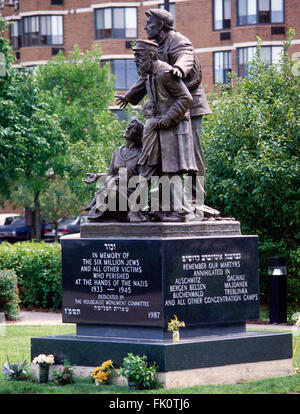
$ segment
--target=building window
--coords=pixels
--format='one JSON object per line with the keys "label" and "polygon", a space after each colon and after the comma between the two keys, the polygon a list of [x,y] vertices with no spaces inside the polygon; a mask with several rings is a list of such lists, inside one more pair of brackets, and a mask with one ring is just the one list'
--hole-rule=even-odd
{"label": "building window", "polygon": [[17,21],[13,21],[11,25],[10,26],[10,41],[11,45],[14,50],[19,49],[21,46],[21,37],[20,22],[19,20]]}
{"label": "building window", "polygon": [[137,7],[117,7],[115,8],[107,8],[99,9],[95,10],[95,35],[96,39],[115,38],[137,38]]}
{"label": "building window", "polygon": [[46,45],[59,45],[63,44],[63,17],[58,15],[52,15],[50,16],[36,16],[26,17],[22,19],[23,31],[23,37],[22,44],[23,46]]}
{"label": "building window", "polygon": [[238,25],[264,24],[277,23],[284,23],[284,0],[238,0]]}
{"label": "building window", "polygon": [[52,49],[52,56],[54,56],[58,55],[60,51],[64,54],[64,50],[65,52],[64,48],[54,47]]}
{"label": "building window", "polygon": [[41,16],[40,21],[41,28],[40,26],[41,45],[42,44],[52,44],[50,45],[59,44],[63,44],[63,21],[62,16]]}
{"label": "building window", "polygon": [[22,22],[23,24],[23,46],[39,45],[39,18],[38,16],[34,16],[32,17],[28,17],[24,18]]}
{"label": "building window", "polygon": [[[126,90],[130,88],[134,84],[138,78],[138,76],[135,61],[132,59],[114,59],[110,60],[111,72],[116,76],[115,82],[115,86],[116,90]],[[102,65],[109,61],[102,60]]]}
{"label": "building window", "polygon": [[[169,6],[169,11],[172,15],[174,20],[174,24],[173,26],[175,30],[176,26],[176,3],[170,3]],[[164,4],[160,4],[159,7],[160,9],[164,9]]]}
{"label": "building window", "polygon": [[51,5],[63,5],[63,0],[51,0]]}
{"label": "building window", "polygon": [[271,0],[271,22],[274,23],[283,23],[284,21],[284,0]]}
{"label": "building window", "polygon": [[231,0],[213,0],[214,20],[214,30],[230,29],[231,27]]}
{"label": "building window", "polygon": [[[247,48],[241,48],[237,49],[237,71],[238,75],[244,77],[248,76],[249,68],[251,66],[251,62],[255,57],[257,51],[257,47],[249,47]],[[260,50],[260,55],[262,60],[267,64],[278,64],[280,60],[283,50],[282,46],[262,46]]]}
{"label": "building window", "polygon": [[214,83],[228,83],[229,79],[228,78],[229,72],[230,74],[232,70],[232,66],[231,51],[223,51],[221,52],[214,52]]}

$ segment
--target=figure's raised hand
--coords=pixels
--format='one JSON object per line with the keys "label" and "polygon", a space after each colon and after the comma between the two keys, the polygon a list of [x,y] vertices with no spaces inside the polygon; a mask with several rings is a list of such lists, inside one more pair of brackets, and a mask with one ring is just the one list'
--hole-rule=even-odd
{"label": "figure's raised hand", "polygon": [[82,180],[85,182],[89,184],[90,184],[96,181],[98,177],[98,175],[93,173],[86,173],[86,176],[88,176],[84,179]]}
{"label": "figure's raised hand", "polygon": [[183,76],[182,72],[179,68],[175,67],[173,67],[170,69],[170,73],[174,74],[172,75],[174,76],[181,79]]}
{"label": "figure's raised hand", "polygon": [[122,95],[115,95],[116,100],[116,104],[120,106],[121,108],[122,109],[123,109],[127,106],[128,102],[126,98]]}

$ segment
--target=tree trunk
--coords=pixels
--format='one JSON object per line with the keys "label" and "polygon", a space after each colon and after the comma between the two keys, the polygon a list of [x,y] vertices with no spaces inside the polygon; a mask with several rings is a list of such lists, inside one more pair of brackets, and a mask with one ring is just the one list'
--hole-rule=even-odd
{"label": "tree trunk", "polygon": [[36,241],[39,242],[41,241],[41,227],[40,208],[40,204],[39,197],[40,193],[39,192],[35,194],[34,199],[35,218],[35,226],[36,232],[35,230],[36,236]]}
{"label": "tree trunk", "polygon": [[31,241],[35,238],[35,225],[34,227],[35,219],[35,214],[31,208],[27,207],[25,207],[25,222],[27,229],[27,239]]}
{"label": "tree trunk", "polygon": [[58,223],[59,222],[55,221],[55,242],[58,242]]}

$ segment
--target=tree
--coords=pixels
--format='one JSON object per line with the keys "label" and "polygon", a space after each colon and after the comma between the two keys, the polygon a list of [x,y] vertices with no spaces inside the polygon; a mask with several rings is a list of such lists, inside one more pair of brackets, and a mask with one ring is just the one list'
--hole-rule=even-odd
{"label": "tree", "polygon": [[113,150],[119,145],[125,129],[125,122],[118,122],[116,118],[108,108],[112,102],[115,91],[113,78],[108,65],[101,65],[102,52],[98,44],[84,53],[75,45],[67,59],[62,53],[50,60],[48,64],[39,68],[36,79],[38,87],[44,91],[44,99],[49,105],[50,113],[57,115],[62,129],[68,138],[68,147],[65,154],[63,168],[54,170],[56,175],[60,175],[77,198],[82,208],[92,198],[95,188],[82,182],[86,172],[107,170]]}
{"label": "tree", "polygon": [[43,213],[43,218],[48,222],[53,223],[55,232],[55,241],[58,241],[58,229],[59,221],[62,217],[66,217],[70,215],[76,214],[80,206],[77,199],[66,182],[62,180],[60,176],[53,175],[50,179],[48,188],[43,193],[40,199],[41,205],[41,209]]}
{"label": "tree", "polygon": [[[300,262],[300,253],[297,243],[299,239],[299,214],[300,208],[299,187],[300,89],[299,76],[293,69],[294,62],[288,57],[287,50],[291,40],[288,40],[284,46],[285,51],[279,64],[267,66],[260,57],[260,41],[257,56],[250,66],[248,78],[233,77],[228,87],[218,87],[213,98],[213,114],[206,118],[203,127],[203,137],[207,168],[207,204],[219,209],[223,216],[233,216],[240,221],[244,234],[258,234],[260,242],[260,253],[272,255],[283,255],[288,259],[290,287],[296,280],[297,268]],[[266,259],[261,256],[262,296],[265,300],[267,282]],[[300,293],[300,286],[298,281],[289,294],[289,301],[296,301]]]}
{"label": "tree", "polygon": [[84,53],[82,53],[76,44],[69,54],[68,58],[64,56],[62,52],[50,60],[47,65],[38,67],[37,76],[37,86],[45,92],[45,99],[50,105],[51,113],[55,113],[59,116],[60,124],[72,143],[76,142],[87,137],[91,137],[94,141],[98,141],[95,129],[96,123],[101,117],[102,114],[108,111],[108,106],[112,103],[114,92],[114,82],[110,73],[109,65],[101,65],[101,60],[102,52],[99,45],[95,45]]}
{"label": "tree", "polygon": [[31,74],[27,72],[22,73],[13,68],[11,50],[4,35],[8,27],[4,20],[0,18],[0,52],[5,58],[6,64],[4,74],[0,79],[0,188],[0,192],[3,198],[9,197],[12,189],[14,190],[19,186],[25,187],[33,196],[36,215],[36,228],[37,240],[40,240],[40,217],[39,198],[41,193],[48,185],[47,171],[57,165],[60,154],[65,151],[65,138],[59,124],[57,116],[49,114],[49,106],[44,99]]}
{"label": "tree", "polygon": [[105,113],[107,114],[103,114],[101,119],[96,122],[95,131],[97,134],[98,141],[94,142],[92,138],[86,136],[86,139],[78,141],[69,145],[67,153],[68,164],[64,173],[64,180],[67,182],[79,201],[81,201],[81,208],[90,203],[93,196],[96,189],[95,185],[89,185],[83,182],[87,172],[107,172],[114,149],[120,145],[124,144],[123,134],[126,128],[126,121],[118,122],[110,112]]}
{"label": "tree", "polygon": [[0,83],[0,194],[5,198],[9,193],[9,184],[19,173],[19,160],[22,156],[25,150],[24,146],[19,142],[17,143],[14,136],[16,131],[15,126],[15,118],[19,116],[19,112],[15,105],[13,97],[15,86],[17,83],[17,73],[12,68],[12,63],[13,59],[9,42],[5,37],[5,34],[8,29],[8,25],[5,20],[0,18],[0,54],[1,60]]}

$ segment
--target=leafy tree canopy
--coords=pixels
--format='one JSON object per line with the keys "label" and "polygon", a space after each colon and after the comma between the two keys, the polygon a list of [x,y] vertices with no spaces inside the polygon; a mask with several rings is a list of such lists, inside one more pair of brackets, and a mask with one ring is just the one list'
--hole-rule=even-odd
{"label": "leafy tree canopy", "polygon": [[37,84],[45,93],[45,100],[51,105],[51,113],[58,114],[61,126],[69,137],[71,142],[75,142],[88,136],[95,141],[99,141],[95,131],[95,122],[107,110],[113,99],[114,89],[114,82],[108,65],[101,65],[101,60],[102,52],[99,45],[95,45],[84,53],[82,53],[76,44],[69,54],[68,58],[61,52],[44,66],[40,66],[37,72]]}
{"label": "leafy tree canopy", "polygon": [[0,77],[0,192],[2,196],[8,196],[12,185],[21,180],[32,188],[33,193],[40,191],[47,170],[52,167],[56,156],[65,150],[65,142],[64,135],[60,127],[57,116],[50,116],[48,103],[44,102],[43,97],[30,74],[20,72],[12,67],[13,59],[8,41],[3,37],[8,26],[4,20],[0,18],[0,55],[4,57],[5,69]]}
{"label": "leafy tree canopy", "polygon": [[207,184],[208,204],[220,209],[223,215],[234,216],[241,221],[246,231],[279,239],[294,239],[299,229],[299,195],[300,101],[300,89],[299,76],[295,76],[293,69],[294,62],[285,54],[278,65],[267,66],[260,56],[260,47],[258,47],[258,54],[249,67],[249,76],[245,78],[233,77],[228,88],[221,87],[214,96],[213,113],[204,121],[203,136],[207,165]]}
{"label": "leafy tree canopy", "polygon": [[68,147],[65,153],[63,166],[56,168],[55,173],[61,175],[74,193],[82,207],[90,201],[96,188],[83,182],[86,172],[105,172],[109,164],[113,150],[120,144],[125,128],[125,122],[119,122],[108,108],[113,101],[113,96],[115,92],[113,76],[110,72],[109,65],[102,65],[101,60],[102,52],[98,44],[83,54],[76,44],[67,59],[62,53],[55,57],[45,66],[41,66],[37,72],[37,85],[44,91],[44,98],[48,103],[52,114],[57,114],[61,127],[68,138]]}
{"label": "leafy tree canopy", "polygon": [[288,262],[289,301],[299,302],[300,286],[297,281],[300,262],[299,240],[300,236],[299,222],[300,202],[299,158],[300,138],[300,80],[299,71],[295,69],[295,61],[290,58],[287,52],[290,43],[292,32],[290,32],[280,63],[276,65],[268,65],[260,58],[260,40],[258,44],[258,53],[253,62],[249,65],[247,78],[238,78],[234,74],[228,86],[218,86],[211,97],[213,113],[203,121],[203,140],[207,166],[206,204],[219,209],[223,216],[234,217],[241,222],[243,234],[255,234],[259,235],[261,287],[262,296],[267,296],[267,256],[284,256]]}

